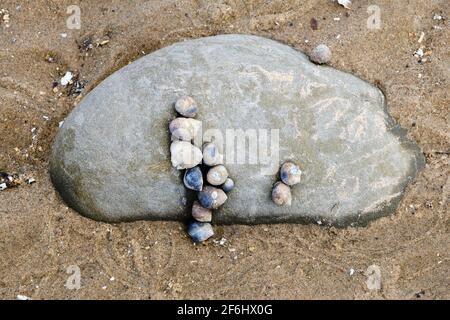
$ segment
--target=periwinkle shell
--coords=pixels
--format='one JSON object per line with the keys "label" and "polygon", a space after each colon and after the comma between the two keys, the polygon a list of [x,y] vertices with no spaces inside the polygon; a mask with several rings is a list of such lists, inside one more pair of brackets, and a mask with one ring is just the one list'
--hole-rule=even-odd
{"label": "periwinkle shell", "polygon": [[169,130],[173,137],[180,140],[185,141],[190,141],[194,139],[199,133],[202,125],[201,121],[194,119],[178,117],[171,121],[169,125]]}
{"label": "periwinkle shell", "polygon": [[218,208],[225,203],[228,197],[227,196],[223,190],[210,186],[205,186],[202,191],[201,190],[198,194],[198,199],[201,205],[206,208],[211,209],[216,209]]}
{"label": "periwinkle shell", "polygon": [[209,183],[214,186],[218,186],[224,184],[229,175],[227,170],[225,166],[221,165],[217,165],[209,169],[206,178],[208,182]]}
{"label": "periwinkle shell", "polygon": [[175,108],[177,112],[183,116],[188,118],[192,118],[195,117],[198,111],[198,107],[197,104],[193,98],[188,96],[184,96],[177,100],[175,104]]}
{"label": "periwinkle shell", "polygon": [[188,169],[197,166],[202,160],[202,153],[200,149],[188,142],[184,141],[173,141],[170,147],[171,157],[172,166],[179,170],[184,169]]}
{"label": "periwinkle shell", "polygon": [[331,51],[328,46],[327,47],[325,44],[321,44],[314,48],[309,57],[311,61],[315,63],[320,64],[328,63],[331,59],[332,55]]}
{"label": "periwinkle shell", "polygon": [[299,183],[301,180],[301,176],[302,172],[298,166],[294,162],[290,161],[287,161],[281,166],[280,171],[280,177],[283,182],[284,183],[289,186],[292,186]]}
{"label": "periwinkle shell", "polygon": [[292,202],[292,198],[291,191],[290,187],[285,184],[282,182],[278,182],[274,184],[272,192],[272,199],[274,203],[280,206],[284,206],[285,205],[290,206]]}
{"label": "periwinkle shell", "polygon": [[192,240],[196,242],[200,242],[205,241],[214,235],[214,232],[212,227],[210,223],[201,222],[195,221],[191,221],[188,226],[187,231]]}
{"label": "periwinkle shell", "polygon": [[222,186],[222,190],[227,193],[231,191],[234,187],[235,185],[234,181],[230,178],[227,178],[225,182]]}
{"label": "periwinkle shell", "polygon": [[194,201],[191,214],[194,219],[200,222],[211,222],[212,218],[212,210],[204,207],[197,201]]}
{"label": "periwinkle shell", "polygon": [[203,147],[203,163],[208,166],[214,166],[216,165],[223,164],[223,156],[219,151],[218,146],[213,143],[206,143]]}
{"label": "periwinkle shell", "polygon": [[184,175],[183,181],[186,188],[197,191],[201,191],[203,187],[203,175],[201,169],[197,166],[186,170],[185,174]]}

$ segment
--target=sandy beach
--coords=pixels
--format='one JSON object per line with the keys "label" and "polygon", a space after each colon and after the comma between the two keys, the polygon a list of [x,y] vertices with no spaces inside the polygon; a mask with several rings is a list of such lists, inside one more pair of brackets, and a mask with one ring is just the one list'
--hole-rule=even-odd
{"label": "sandy beach", "polygon": [[[249,0],[193,1],[61,1],[51,0],[19,1],[3,0],[0,6],[0,51],[0,171],[20,175],[23,181],[20,185],[0,191],[0,299],[16,299],[19,294],[34,299],[450,299],[450,213],[448,201],[450,190],[450,149],[449,24],[450,4],[446,0],[378,1],[354,0],[350,11],[330,0],[278,1]],[[389,112],[421,148],[426,158],[426,166],[409,186],[394,215],[374,221],[366,227],[340,229],[315,225],[282,224],[249,226],[243,225],[216,226],[214,239],[204,244],[195,244],[187,237],[183,223],[142,221],[118,224],[101,223],[83,217],[63,203],[50,181],[48,163],[52,143],[60,123],[88,92],[111,74],[139,57],[178,41],[226,33],[254,34],[277,40],[308,54],[319,43],[327,43],[333,54],[330,66],[354,74],[381,89],[386,96]],[[69,29],[67,7],[78,4],[81,18],[80,29]],[[380,270],[381,288],[375,289],[367,282],[374,270]],[[374,10],[367,10],[373,5],[379,8],[379,28],[369,28]],[[74,74],[72,86],[62,86],[57,84],[68,70]],[[80,289],[69,286],[74,270],[78,270],[81,278]],[[36,182],[26,183],[30,177]]]}

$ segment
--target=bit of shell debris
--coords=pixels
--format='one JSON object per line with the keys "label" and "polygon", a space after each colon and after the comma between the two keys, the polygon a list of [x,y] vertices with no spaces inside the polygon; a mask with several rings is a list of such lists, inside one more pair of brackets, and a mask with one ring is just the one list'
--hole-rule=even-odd
{"label": "bit of shell debris", "polygon": [[105,45],[109,43],[111,41],[109,40],[102,40],[104,41],[99,41],[101,42],[97,43],[97,47],[100,47]]}
{"label": "bit of shell debris", "polygon": [[3,22],[5,26],[5,28],[9,28],[10,26],[10,15],[8,10],[6,9],[1,9],[0,12],[0,18],[1,16],[0,22],[4,21]]}
{"label": "bit of shell debris", "polygon": [[80,77],[81,76],[77,75],[72,77],[74,78],[70,81],[69,80],[69,84],[73,84],[72,85],[68,91],[68,94],[71,95],[75,95],[79,97],[79,95],[82,91],[84,89],[85,83],[84,81],[79,79]]}
{"label": "bit of shell debris", "polygon": [[0,191],[2,191],[8,188],[11,188],[16,187],[20,185],[25,182],[29,184],[35,183],[35,179],[31,178],[28,178],[23,175],[11,174],[4,172],[0,172]]}
{"label": "bit of shell debris", "polygon": [[57,58],[53,52],[48,52],[50,53],[47,53],[45,57],[45,61],[47,61],[49,63],[55,63],[57,60]]}
{"label": "bit of shell debris", "polygon": [[352,2],[349,0],[338,0],[338,4],[342,5],[343,7],[347,9],[351,9]]}
{"label": "bit of shell debris", "polygon": [[16,296],[17,300],[33,300],[29,297],[24,295],[20,295],[20,294]]}
{"label": "bit of shell debris", "polygon": [[223,237],[219,240],[213,240],[213,243],[220,246],[225,246],[225,243],[226,245],[227,239]]}
{"label": "bit of shell debris", "polygon": [[2,191],[8,188],[14,187],[21,183],[20,182],[17,176],[14,176],[5,172],[0,172],[0,191]]}
{"label": "bit of shell debris", "polygon": [[86,36],[79,44],[79,49],[82,51],[86,52],[94,48],[94,46],[92,42],[93,41],[91,36]]}
{"label": "bit of shell debris", "polygon": [[443,17],[442,16],[438,14],[434,14],[433,19],[434,20],[443,20]]}
{"label": "bit of shell debris", "polygon": [[422,43],[423,39],[424,41],[425,33],[423,32],[421,32],[421,34],[418,40],[418,43]]}
{"label": "bit of shell debris", "polygon": [[422,47],[418,49],[414,52],[414,56],[419,57],[417,58],[422,58],[424,54],[423,49]]}
{"label": "bit of shell debris", "polygon": [[65,75],[62,77],[60,82],[62,86],[65,86],[69,84],[73,77],[73,74],[69,71],[67,71]]}

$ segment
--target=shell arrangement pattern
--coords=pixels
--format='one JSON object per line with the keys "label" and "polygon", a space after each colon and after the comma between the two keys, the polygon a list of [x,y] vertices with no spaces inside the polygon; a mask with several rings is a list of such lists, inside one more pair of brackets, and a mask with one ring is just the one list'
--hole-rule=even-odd
{"label": "shell arrangement pattern", "polygon": [[291,187],[301,182],[301,176],[302,172],[298,166],[298,165],[291,161],[287,161],[282,164],[280,171],[280,175],[281,181],[277,181],[273,186],[272,193],[272,199],[275,204],[282,206],[286,205],[290,206],[292,202]]}
{"label": "shell arrangement pattern", "polygon": [[179,170],[185,170],[183,180],[183,182],[186,188],[197,192],[197,196],[198,200],[193,203],[191,214],[193,219],[189,222],[187,230],[190,237],[196,242],[200,242],[205,241],[214,235],[214,233],[211,223],[213,215],[213,210],[217,209],[227,201],[228,197],[226,193],[230,192],[234,187],[234,181],[229,177],[229,173],[227,169],[223,164],[223,156],[216,145],[211,142],[204,144],[201,149],[193,143],[194,139],[201,133],[201,121],[194,119],[198,112],[198,105],[192,97],[186,96],[179,99],[175,102],[175,110],[180,116],[170,122],[169,127],[172,142],[170,148],[172,166]]}
{"label": "shell arrangement pattern", "polygon": [[[192,218],[188,225],[187,232],[194,242],[204,242],[214,235],[212,225],[213,211],[223,205],[228,199],[227,193],[231,192],[235,184],[224,164],[224,158],[219,149],[213,142],[204,143],[201,150],[194,141],[201,133],[201,121],[194,119],[198,112],[198,105],[192,97],[184,96],[177,100],[174,105],[179,116],[170,122],[169,127],[172,142],[170,148],[172,166],[178,170],[185,170],[183,179],[184,187],[197,192],[197,200],[193,203],[191,212]],[[272,191],[272,199],[275,204],[282,206],[290,206],[292,201],[291,187],[300,183],[302,173],[298,165],[291,161],[285,161],[280,168],[280,181],[274,183]]]}

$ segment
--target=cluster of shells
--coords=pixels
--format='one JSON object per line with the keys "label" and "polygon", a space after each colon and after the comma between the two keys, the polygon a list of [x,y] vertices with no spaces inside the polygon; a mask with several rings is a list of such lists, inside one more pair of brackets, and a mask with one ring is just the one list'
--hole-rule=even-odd
{"label": "cluster of shells", "polygon": [[175,104],[175,110],[180,116],[171,121],[169,125],[169,129],[172,141],[170,148],[172,166],[179,170],[185,170],[184,175],[183,182],[186,188],[196,191],[198,200],[193,203],[191,214],[193,219],[189,224],[187,230],[190,237],[196,242],[201,242],[210,238],[214,233],[211,223],[212,219],[213,210],[217,209],[225,203],[228,198],[226,194],[232,190],[234,186],[234,182],[229,176],[228,170],[223,164],[223,157],[215,143],[209,142],[200,147],[195,144],[195,140],[201,132],[201,121],[194,119],[198,112],[198,105],[192,97],[185,96],[177,100]]}
{"label": "cluster of shells", "polygon": [[287,161],[282,164],[280,171],[280,177],[281,181],[277,181],[273,186],[272,193],[272,199],[274,203],[280,206],[291,206],[292,200],[291,187],[301,182],[301,176],[302,172],[297,164],[291,161]]}

